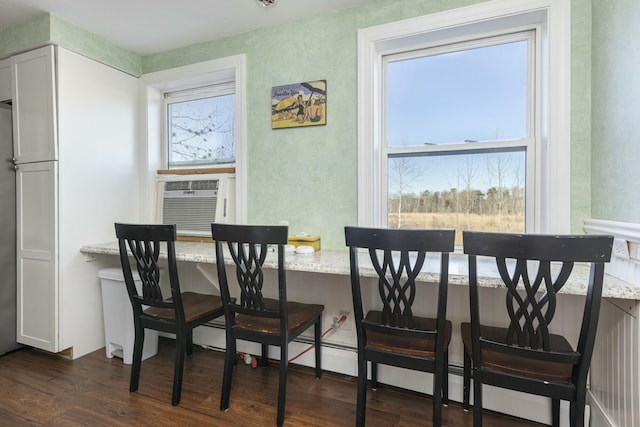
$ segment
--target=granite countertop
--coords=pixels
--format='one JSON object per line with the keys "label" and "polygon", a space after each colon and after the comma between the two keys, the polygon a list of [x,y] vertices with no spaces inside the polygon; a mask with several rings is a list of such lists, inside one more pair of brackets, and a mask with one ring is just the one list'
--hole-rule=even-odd
{"label": "granite countertop", "polygon": [[[289,252],[285,254],[285,266],[287,270],[293,271],[328,274],[345,275],[350,275],[349,254],[346,250],[321,250],[309,255],[305,255]],[[176,256],[178,261],[215,264],[215,249],[213,243],[201,242],[176,242]],[[609,275],[605,274],[605,284],[602,297],[623,299],[640,300],[640,288]],[[450,256],[449,271],[449,285],[468,286],[468,271],[467,256],[455,253]],[[560,292],[565,294],[586,295],[586,284],[589,273],[589,269],[587,265],[577,264],[569,281]],[[487,260],[479,258],[478,267],[480,285],[484,287],[496,287],[503,286],[494,265]],[[79,248],[82,253],[92,255],[119,255],[118,245],[116,241],[103,243],[86,245]],[[425,270],[417,278],[423,282],[436,282],[440,279],[436,271],[438,267],[437,257],[427,259]],[[367,277],[377,277],[367,254],[363,253],[359,259],[361,275]],[[265,264],[266,268],[277,268],[277,260],[274,251],[267,258]],[[225,256],[225,262],[229,265],[233,262],[228,252]]]}

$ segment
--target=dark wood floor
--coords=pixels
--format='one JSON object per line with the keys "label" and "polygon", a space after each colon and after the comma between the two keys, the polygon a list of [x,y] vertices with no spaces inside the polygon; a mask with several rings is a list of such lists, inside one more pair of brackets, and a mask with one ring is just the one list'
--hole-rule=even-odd
{"label": "dark wood floor", "polygon": [[[22,349],[0,357],[0,426],[7,426],[206,426],[275,426],[275,407],[277,399],[277,364],[273,363],[267,369],[254,369],[240,362],[235,370],[230,409],[221,413],[219,405],[223,360],[222,352],[195,348],[193,357],[188,357],[185,366],[181,405],[174,407],[170,405],[173,361],[173,341],[160,338],[159,354],[143,362],[139,390],[133,393],[128,392],[130,367],[117,358],[107,360],[103,349],[73,361],[30,349]],[[312,369],[291,365],[289,374],[285,421],[285,426],[353,426],[355,418],[356,384],[353,378],[326,372],[321,380],[315,379]],[[378,391],[368,393],[367,426],[432,426],[430,400],[423,395],[382,386]],[[444,409],[444,426],[472,426],[471,413],[465,413],[459,404],[453,403]],[[538,424],[488,413],[484,419],[484,427],[532,427]]]}

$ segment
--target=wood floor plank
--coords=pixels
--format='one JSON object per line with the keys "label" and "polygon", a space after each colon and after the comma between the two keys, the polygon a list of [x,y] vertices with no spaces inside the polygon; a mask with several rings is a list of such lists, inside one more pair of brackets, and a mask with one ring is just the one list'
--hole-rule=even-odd
{"label": "wood floor plank", "polygon": [[[278,385],[278,362],[273,362],[266,368],[253,368],[240,360],[234,370],[229,411],[221,412],[219,408],[224,353],[195,347],[193,356],[187,357],[184,370],[182,398],[179,406],[171,407],[174,353],[174,341],[160,338],[158,355],[143,361],[138,392],[128,392],[130,367],[117,358],[107,359],[102,349],[73,361],[28,348],[24,348],[0,357],[0,426],[103,426],[116,427],[133,426],[248,426],[275,426]],[[312,427],[355,425],[356,387],[355,378],[328,372],[316,380],[313,369],[290,364],[288,377],[285,425]],[[428,396],[382,385],[377,391],[367,391],[367,426],[432,426],[432,405]],[[472,425],[472,413],[465,413],[459,404],[452,403],[443,410],[444,427],[463,427]],[[484,419],[484,427],[539,427],[539,424],[487,412]]]}

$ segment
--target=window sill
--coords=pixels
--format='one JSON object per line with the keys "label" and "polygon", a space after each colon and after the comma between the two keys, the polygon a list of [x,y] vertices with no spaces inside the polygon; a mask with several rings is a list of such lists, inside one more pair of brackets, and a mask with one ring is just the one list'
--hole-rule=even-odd
{"label": "window sill", "polygon": [[235,174],[235,167],[224,167],[218,168],[212,167],[214,168],[198,168],[176,169],[161,169],[157,170],[157,175],[190,175],[209,174],[224,173],[228,173]]}

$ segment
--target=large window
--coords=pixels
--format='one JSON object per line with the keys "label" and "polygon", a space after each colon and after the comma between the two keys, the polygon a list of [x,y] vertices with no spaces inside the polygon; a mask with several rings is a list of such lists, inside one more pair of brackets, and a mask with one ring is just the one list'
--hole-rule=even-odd
{"label": "large window", "polygon": [[570,2],[549,0],[496,0],[362,30],[358,33],[358,222],[363,226],[445,228],[503,231],[566,233],[570,231],[570,65]]}
{"label": "large window", "polygon": [[200,167],[206,167],[235,164],[235,87],[234,82],[229,82],[203,87],[165,93],[167,159],[169,168]]}
{"label": "large window", "polygon": [[451,228],[517,232],[525,231],[526,205],[532,202],[533,191],[527,191],[526,176],[533,174],[534,162],[527,162],[530,148],[535,147],[532,86],[535,67],[535,32],[526,32],[387,55],[383,59],[384,144],[382,161],[386,164],[387,225],[391,227]]}

